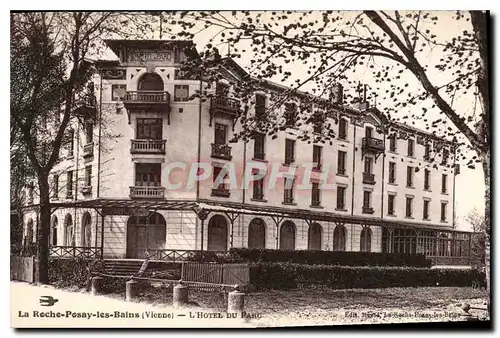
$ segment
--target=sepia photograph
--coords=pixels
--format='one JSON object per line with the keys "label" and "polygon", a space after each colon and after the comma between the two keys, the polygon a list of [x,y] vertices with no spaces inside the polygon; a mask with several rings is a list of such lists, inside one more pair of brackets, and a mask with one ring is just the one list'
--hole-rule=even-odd
{"label": "sepia photograph", "polygon": [[492,19],[488,10],[201,10],[113,11],[10,11],[10,324],[12,328],[272,328],[296,327],[385,328],[394,326],[491,329],[491,197],[491,93]]}

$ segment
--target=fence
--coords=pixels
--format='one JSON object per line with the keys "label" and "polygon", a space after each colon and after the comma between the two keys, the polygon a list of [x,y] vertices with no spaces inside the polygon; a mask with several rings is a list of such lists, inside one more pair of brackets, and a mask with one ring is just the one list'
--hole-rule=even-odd
{"label": "fence", "polygon": [[[191,263],[187,262],[182,264],[182,273],[181,271],[182,280],[187,282],[185,283],[194,282],[227,285],[233,285],[248,286],[250,278],[249,265],[245,263],[232,263],[228,264],[208,263]],[[199,289],[206,291],[215,291],[213,286],[208,285],[205,287]]]}
{"label": "fence", "polygon": [[28,282],[33,283],[34,281],[34,256],[27,257],[15,256],[11,256],[11,261],[10,274],[11,280],[16,280]]}

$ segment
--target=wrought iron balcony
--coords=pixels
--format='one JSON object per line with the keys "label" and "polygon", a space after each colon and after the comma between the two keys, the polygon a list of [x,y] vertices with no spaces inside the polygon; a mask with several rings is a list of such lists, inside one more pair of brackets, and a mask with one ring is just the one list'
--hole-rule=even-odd
{"label": "wrought iron balcony", "polygon": [[363,183],[368,184],[375,184],[375,175],[371,173],[367,173],[363,172]]}
{"label": "wrought iron balcony", "polygon": [[376,154],[384,151],[384,143],[382,139],[378,139],[370,137],[364,137],[362,140],[362,149],[364,153],[374,153]]}
{"label": "wrought iron balcony", "polygon": [[229,114],[227,115],[237,116],[240,108],[240,101],[226,96],[215,96],[210,98],[210,108],[211,112],[216,113],[214,112],[220,113]]}
{"label": "wrought iron balcony", "polygon": [[130,198],[152,198],[156,199],[160,198],[164,198],[165,187],[153,186],[131,186],[130,189],[130,195],[129,193]]}
{"label": "wrought iron balcony", "polygon": [[363,206],[362,208],[362,212],[366,214],[374,214],[374,210],[373,207],[371,207]]}
{"label": "wrought iron balcony", "polygon": [[284,199],[283,203],[286,204],[293,204],[294,202],[294,198],[292,197],[284,197]]}
{"label": "wrought iron balcony", "polygon": [[320,207],[321,205],[321,201],[319,200],[312,200],[311,203],[311,207]]}
{"label": "wrought iron balcony", "polygon": [[212,196],[223,197],[228,197],[230,196],[230,192],[227,188],[223,187],[218,187],[220,188],[213,188],[211,194]]}
{"label": "wrought iron balcony", "polygon": [[216,158],[228,160],[232,160],[231,152],[231,148],[230,146],[226,144],[222,144],[212,143],[211,146],[212,146],[212,150],[211,157]]}
{"label": "wrought iron balcony", "polygon": [[127,109],[132,108],[137,108],[151,106],[160,106],[169,107],[170,103],[170,94],[165,91],[128,91],[125,95],[123,99],[124,104]]}
{"label": "wrought iron balcony", "polygon": [[259,160],[265,160],[265,153],[256,152],[255,154],[254,152],[254,157],[252,158]]}
{"label": "wrought iron balcony", "polygon": [[289,165],[295,162],[295,160],[296,159],[292,158],[285,157],[284,165],[285,163],[285,165]]}
{"label": "wrought iron balcony", "polygon": [[165,154],[165,146],[166,140],[146,139],[139,139],[135,140],[131,140],[131,145],[130,152],[133,154],[139,154],[137,153],[146,154]]}
{"label": "wrought iron balcony", "polygon": [[79,118],[88,119],[95,119],[97,115],[97,100],[93,94],[87,94],[82,97],[75,100],[74,105],[73,114]]}
{"label": "wrought iron balcony", "polygon": [[95,143],[91,142],[85,145],[84,144],[83,155],[84,158],[93,156],[94,154],[94,144]]}

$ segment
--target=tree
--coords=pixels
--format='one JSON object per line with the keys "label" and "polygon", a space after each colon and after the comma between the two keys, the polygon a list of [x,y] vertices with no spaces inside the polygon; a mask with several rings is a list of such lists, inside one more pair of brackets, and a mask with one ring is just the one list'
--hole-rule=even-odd
{"label": "tree", "polygon": [[[268,123],[259,123],[258,128],[272,135],[279,131],[272,110],[296,95],[299,89],[306,87],[319,97],[326,97],[333,84],[341,82],[358,88],[355,74],[362,72],[363,79],[368,78],[375,84],[371,98],[381,100],[383,114],[392,122],[407,121],[411,124],[419,123],[436,135],[454,139],[456,147],[456,158],[465,161],[470,168],[481,162],[485,181],[485,222],[490,225],[490,100],[488,82],[488,27],[489,13],[480,11],[439,13],[422,11],[400,12],[371,11],[355,12],[270,12],[221,12],[213,11],[172,13],[164,19],[179,26],[183,29],[169,32],[181,38],[195,38],[203,31],[210,35],[204,52],[218,53],[221,46],[228,45],[228,57],[237,58],[251,54],[249,75],[255,83],[264,78],[275,78],[292,84],[293,90],[283,91],[277,103],[269,108]],[[485,246],[487,283],[489,291],[490,233],[485,231]],[[304,102],[298,124],[313,123],[310,110]],[[238,137],[243,137],[256,126],[244,113],[240,121],[246,128]],[[468,106],[474,100],[479,103],[480,113],[476,115],[476,102],[472,113],[461,104],[455,104],[462,98]],[[358,90],[344,94],[346,100],[352,101],[360,95]],[[463,29],[450,29],[450,25],[460,25]],[[321,138],[327,138],[333,134],[328,132]],[[438,27],[443,20],[443,27]]]}
{"label": "tree", "polygon": [[17,143],[21,151],[25,152],[30,169],[34,172],[40,198],[39,208],[40,226],[37,235],[37,282],[48,283],[48,258],[51,208],[50,197],[49,174],[59,160],[60,149],[65,140],[67,128],[78,104],[77,99],[84,92],[92,71],[90,64],[86,59],[95,39],[102,31],[102,25],[110,17],[110,13],[24,13],[11,15],[11,120],[15,134],[11,129],[11,144]]}
{"label": "tree", "polygon": [[479,213],[477,209],[474,208],[465,218],[465,221],[470,224],[474,233],[472,241],[471,253],[480,263],[482,266],[485,262],[486,242],[485,234],[489,233],[490,229],[487,229],[488,224],[485,221],[485,217]]}

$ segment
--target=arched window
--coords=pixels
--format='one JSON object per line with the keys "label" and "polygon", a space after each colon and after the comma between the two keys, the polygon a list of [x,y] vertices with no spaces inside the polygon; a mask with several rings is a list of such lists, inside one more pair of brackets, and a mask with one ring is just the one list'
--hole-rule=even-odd
{"label": "arched window", "polygon": [[295,237],[296,229],[295,224],[291,221],[286,221],[281,225],[280,230],[280,244],[279,248],[283,250],[294,250],[295,248]]}
{"label": "arched window", "polygon": [[333,250],[336,251],[345,251],[346,249],[346,230],[344,226],[342,225],[337,225],[335,228],[333,238]]}
{"label": "arched window", "polygon": [[50,244],[53,246],[57,246],[58,232],[58,220],[56,216],[53,216],[51,229]]}
{"label": "arched window", "polygon": [[164,91],[164,85],[163,81],[159,75],[155,73],[146,73],[139,79],[138,84],[138,91]]}
{"label": "arched window", "polygon": [[225,218],[221,215],[214,215],[210,220],[208,226],[208,251],[223,251],[227,250],[228,230],[228,224]]}
{"label": "arched window", "polygon": [[391,235],[390,230],[386,227],[382,227],[382,252],[385,253],[390,253],[392,252]]}
{"label": "arched window", "polygon": [[360,251],[363,252],[371,252],[371,244],[372,232],[370,228],[368,227],[364,227],[361,232],[360,239]]}
{"label": "arched window", "polygon": [[309,226],[308,233],[308,249],[311,250],[321,250],[322,244],[322,229],[321,225],[317,223],[314,223]]}
{"label": "arched window", "polygon": [[89,212],[85,212],[82,218],[81,240],[81,246],[86,247],[90,247],[91,245],[91,216]]}
{"label": "arched window", "polygon": [[249,224],[248,237],[248,248],[263,249],[265,248],[266,232],[266,224],[262,219],[258,218],[254,218]]}
{"label": "arched window", "polygon": [[150,255],[154,255],[155,251],[158,250],[165,249],[166,237],[166,223],[165,219],[161,214],[154,212],[147,216],[130,216],[127,222],[127,245],[126,254],[127,258],[146,258],[148,251]]}
{"label": "arched window", "polygon": [[72,218],[71,214],[67,214],[65,218],[64,231],[64,245],[67,246],[73,246],[74,244],[74,240],[73,225]]}

